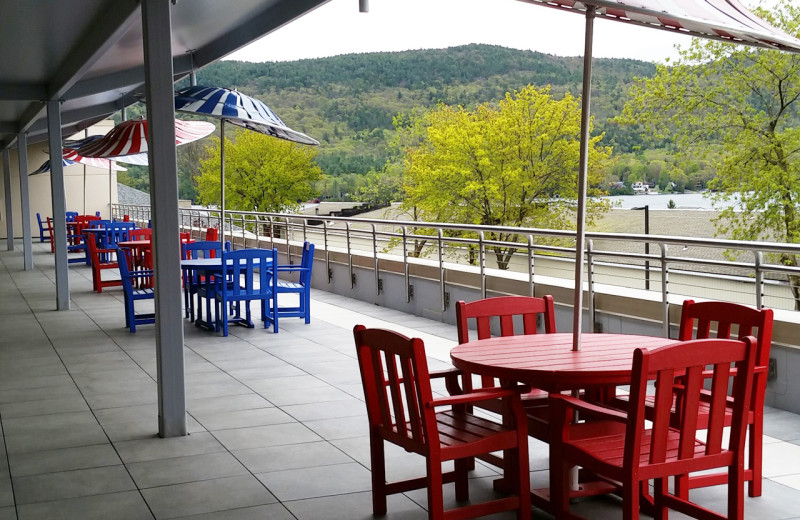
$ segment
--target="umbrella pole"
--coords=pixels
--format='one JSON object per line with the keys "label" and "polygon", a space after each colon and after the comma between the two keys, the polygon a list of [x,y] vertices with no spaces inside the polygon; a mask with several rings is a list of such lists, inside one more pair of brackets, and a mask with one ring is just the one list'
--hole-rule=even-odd
{"label": "umbrella pole", "polygon": [[595,14],[595,6],[589,5],[586,12],[585,43],[581,114],[580,158],[578,188],[577,228],[576,233],[575,278],[573,328],[573,351],[579,351],[581,347],[582,318],[583,306],[583,282],[586,204],[588,177],[588,156],[590,133],[589,129],[590,119],[593,33],[593,25]]}
{"label": "umbrella pole", "polygon": [[221,201],[220,205],[221,209],[220,218],[220,236],[221,244],[224,251],[225,237],[225,161],[225,120],[221,119],[220,129],[221,137],[220,149],[221,171]]}

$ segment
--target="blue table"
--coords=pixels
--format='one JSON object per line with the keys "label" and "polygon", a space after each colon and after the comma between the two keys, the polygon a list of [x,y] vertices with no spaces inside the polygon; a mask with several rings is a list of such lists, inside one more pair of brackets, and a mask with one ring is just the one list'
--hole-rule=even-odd
{"label": "blue table", "polygon": [[[181,260],[181,268],[184,274],[185,283],[190,284],[189,289],[191,293],[191,286],[194,282],[194,273],[204,276],[208,279],[222,274],[222,263],[221,258],[198,258],[196,259],[187,259]],[[210,315],[206,317],[206,321],[202,319],[202,309],[198,302],[198,315],[194,325],[211,330],[216,330],[216,326],[211,320]],[[254,322],[238,315],[229,319],[228,322],[245,326],[249,328],[254,328]],[[232,266],[232,259],[226,262],[227,266]],[[207,315],[211,311],[207,309]]]}

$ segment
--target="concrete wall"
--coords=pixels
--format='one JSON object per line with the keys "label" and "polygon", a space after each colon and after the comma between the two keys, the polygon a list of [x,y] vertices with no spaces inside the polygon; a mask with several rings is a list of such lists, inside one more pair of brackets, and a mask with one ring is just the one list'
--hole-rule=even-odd
{"label": "concrete wall", "polygon": [[[312,287],[455,325],[454,303],[458,300],[472,301],[481,297],[479,278],[475,269],[459,265],[447,265],[445,271],[445,286],[448,302],[443,311],[438,266],[431,262],[417,260],[410,268],[410,282],[414,287],[411,301],[406,301],[405,279],[402,263],[381,259],[379,263],[383,290],[377,294],[372,258],[355,257],[352,264],[356,284],[351,288],[350,269],[346,253],[324,250],[317,244],[313,274]],[[768,382],[766,404],[800,414],[800,324],[795,313],[778,311],[776,315],[771,356],[777,363],[777,378]],[[606,332],[664,336],[663,307],[660,301],[645,297],[642,291],[631,290],[629,294],[607,294],[599,291],[595,299],[596,311],[595,331]],[[553,294],[556,304],[557,330],[567,332],[572,330],[572,290],[569,286],[570,280],[536,277],[533,295]],[[511,278],[490,276],[487,281],[487,297],[508,294],[530,295],[530,285],[524,277]],[[681,303],[686,296],[674,295],[669,306],[670,337],[676,337]],[[300,245],[292,244],[295,261],[299,261]],[[282,257],[281,262],[286,262],[286,245],[278,245]],[[269,241],[248,246],[272,247]],[[584,323],[591,323],[588,311],[584,312]],[[328,266],[332,276],[328,278]]]}

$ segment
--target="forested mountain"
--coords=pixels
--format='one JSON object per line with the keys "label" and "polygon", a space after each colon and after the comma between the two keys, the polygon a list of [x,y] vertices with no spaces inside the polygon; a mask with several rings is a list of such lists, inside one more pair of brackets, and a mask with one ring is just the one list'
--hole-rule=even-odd
{"label": "forested mountain", "polygon": [[[551,84],[553,94],[558,97],[567,91],[579,97],[582,83],[582,58],[567,58],[494,46],[473,44],[445,49],[343,55],[334,57],[284,62],[253,63],[234,61],[220,61],[197,72],[198,84],[231,87],[263,100],[291,127],[311,135],[321,142],[317,161],[327,175],[362,173],[383,167],[389,157],[388,140],[393,132],[393,118],[399,113],[407,113],[416,107],[428,108],[440,103],[470,107],[486,102],[495,103],[509,93],[531,84],[540,87]],[[656,69],[653,64],[634,60],[596,59],[594,65],[592,112],[596,121],[595,131],[606,132],[605,144],[613,145],[616,152],[626,152],[641,142],[639,136],[629,129],[621,129],[609,123],[608,118],[620,112],[630,83],[634,77],[652,75]]]}

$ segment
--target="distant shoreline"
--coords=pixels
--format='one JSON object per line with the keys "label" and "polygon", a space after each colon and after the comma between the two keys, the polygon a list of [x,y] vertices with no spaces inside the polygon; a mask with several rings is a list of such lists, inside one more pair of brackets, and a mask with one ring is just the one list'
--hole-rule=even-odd
{"label": "distant shoreline", "polygon": [[[650,234],[657,235],[685,236],[701,238],[728,238],[721,236],[716,236],[713,219],[719,215],[719,211],[704,209],[650,209]],[[592,225],[587,227],[589,231],[600,232],[644,234],[644,212],[630,209],[612,209],[605,215],[601,217]],[[636,198],[646,199],[654,196],[640,196]]]}

